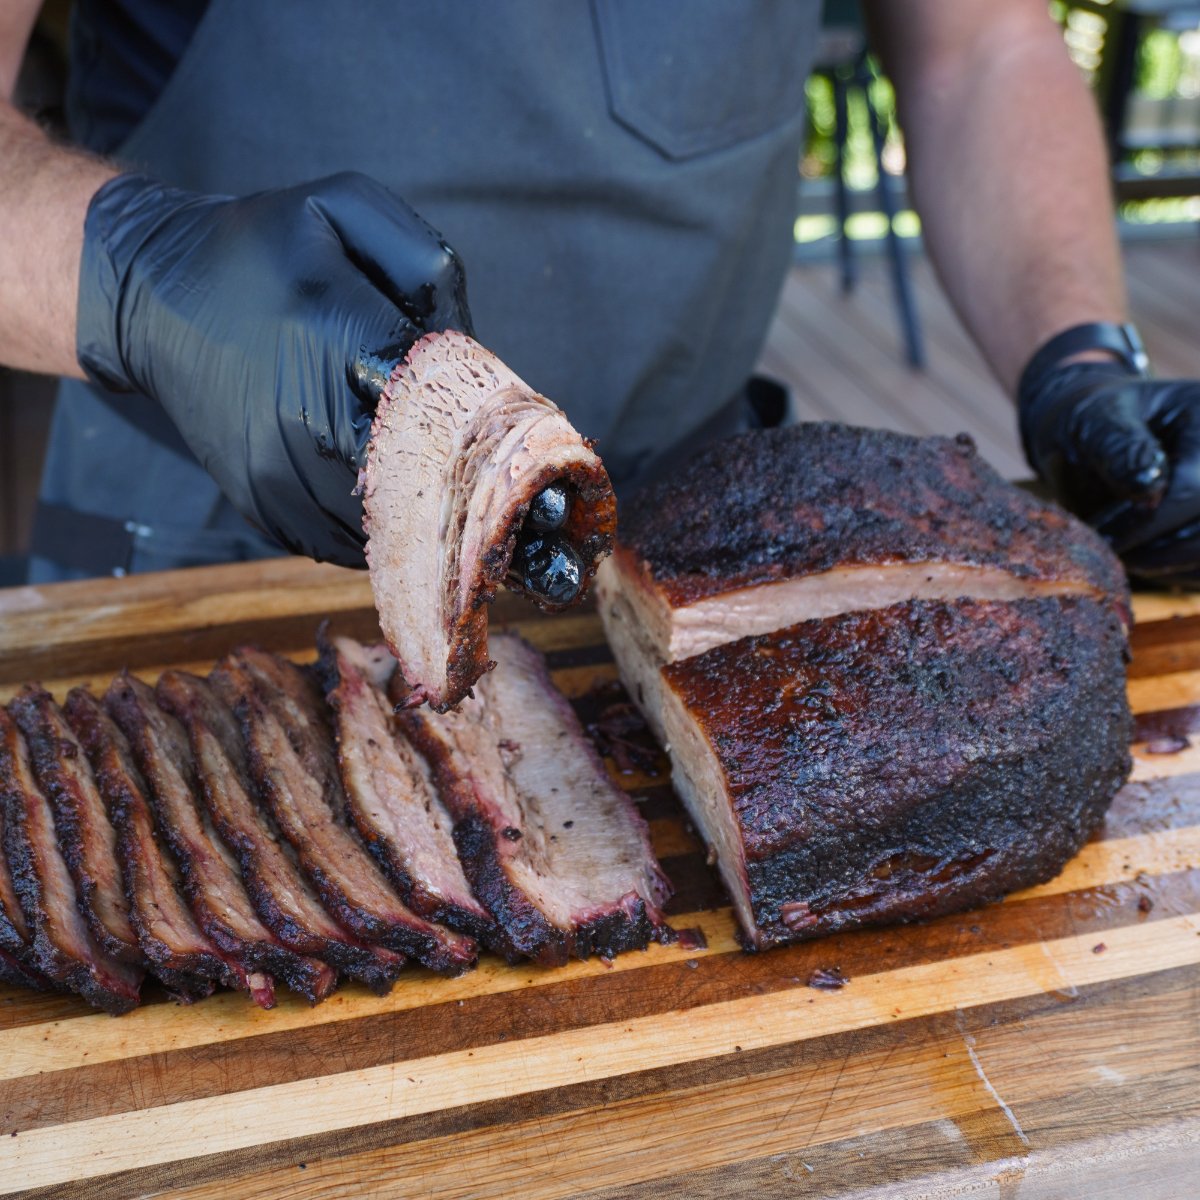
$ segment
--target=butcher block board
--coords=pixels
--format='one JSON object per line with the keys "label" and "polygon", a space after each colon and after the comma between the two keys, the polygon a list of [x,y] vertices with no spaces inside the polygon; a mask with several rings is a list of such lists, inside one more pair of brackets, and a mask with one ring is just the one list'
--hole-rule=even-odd
{"label": "butcher block board", "polygon": [[[1200,630],[1198,600],[1139,597],[1129,691],[1138,722],[1134,774],[1101,833],[1055,880],[978,911],[903,928],[853,933],[751,957],[737,949],[729,907],[660,770],[616,776],[640,804],[676,893],[673,923],[703,930],[706,948],[678,945],[550,970],[484,959],[475,973],[450,981],[413,968],[384,999],[350,985],[315,1009],[286,994],[273,1012],[256,1011],[240,994],[221,994],[186,1009],[153,992],[142,1009],[119,1019],[97,1014],[72,998],[0,991],[0,1192],[63,1197],[522,1197],[970,1197],[1156,1200],[1200,1195],[1200,740]],[[79,681],[101,686],[123,665],[151,680],[168,664],[204,671],[224,650],[248,640],[309,659],[318,619],[366,637],[376,628],[366,578],[334,568],[278,561],[0,593],[0,700],[34,677],[59,694]],[[613,698],[614,668],[592,612],[543,619],[508,596],[494,610],[549,654],[557,683],[590,713]],[[837,966],[850,981],[838,991],[808,986],[814,971]]]}

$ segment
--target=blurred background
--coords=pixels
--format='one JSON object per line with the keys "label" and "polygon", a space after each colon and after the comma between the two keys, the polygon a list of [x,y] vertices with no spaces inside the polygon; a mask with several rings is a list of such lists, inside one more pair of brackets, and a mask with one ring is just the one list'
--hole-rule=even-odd
{"label": "blurred background", "polygon": [[[903,137],[895,121],[892,91],[866,54],[856,0],[827,0],[819,65],[808,86],[810,136],[798,167],[795,260],[761,362],[761,370],[789,384],[800,419],[832,419],[923,434],[972,433],[986,456],[1006,477],[1029,475],[1017,442],[1012,405],[996,385],[948,307],[921,252],[919,221],[907,202]],[[1200,287],[1200,0],[1093,0],[1084,4],[1053,0],[1049,6],[1072,57],[1094,91],[1112,153],[1114,190],[1126,256],[1132,309],[1160,375],[1200,376],[1200,341],[1196,334]],[[54,382],[0,370],[0,584],[19,583],[54,395]],[[49,0],[31,44],[17,99],[51,127],[59,123],[69,0]]]}

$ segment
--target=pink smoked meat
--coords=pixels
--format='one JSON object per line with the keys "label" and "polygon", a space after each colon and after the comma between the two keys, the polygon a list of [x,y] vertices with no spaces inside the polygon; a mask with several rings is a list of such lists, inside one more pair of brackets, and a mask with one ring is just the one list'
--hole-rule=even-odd
{"label": "pink smoked meat", "polygon": [[[464,334],[448,332],[423,337],[395,370],[377,407],[366,463],[360,476],[371,581],[383,633],[410,689],[409,704],[428,702],[441,713],[457,705],[490,666],[487,644],[487,606],[506,577],[520,531],[535,496],[553,482],[567,489],[571,513],[561,532],[584,563],[581,598],[601,558],[611,549],[616,523],[615,497],[601,461],[556,405],[531,389],[498,359]],[[531,598],[543,608],[561,608],[532,593]]]}
{"label": "pink smoked meat", "polygon": [[494,930],[492,919],[473,895],[458,858],[452,834],[453,821],[439,797],[427,763],[404,738],[397,735],[392,707],[385,694],[397,664],[384,645],[367,647],[347,637],[330,637],[321,631],[321,665],[336,723],[339,763],[345,789],[347,816],[412,911],[488,943]]}
{"label": "pink smoked meat", "polygon": [[660,912],[671,890],[651,850],[646,824],[627,796],[613,784],[565,697],[552,685],[543,656],[516,635],[495,636],[492,647],[500,668],[480,680],[474,701],[454,713],[438,714],[426,708],[407,708],[398,713],[402,728],[429,762],[443,803],[455,819],[454,838],[472,888],[501,928],[511,954],[523,954],[547,965],[596,954],[606,957],[672,936]]}

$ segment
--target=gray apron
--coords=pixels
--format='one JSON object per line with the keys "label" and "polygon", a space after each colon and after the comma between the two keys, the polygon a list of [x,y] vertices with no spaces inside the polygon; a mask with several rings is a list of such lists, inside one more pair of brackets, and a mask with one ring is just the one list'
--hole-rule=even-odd
{"label": "gray apron", "polygon": [[[563,407],[581,432],[594,438],[615,480],[629,479],[715,421],[752,372],[790,260],[806,78],[816,42],[819,0],[458,0],[440,5],[403,0],[213,0],[157,102],[117,154],[118,161],[185,188],[238,195],[352,169],[372,175],[400,194],[445,235],[464,257],[477,336],[520,374]],[[62,385],[43,484],[35,579],[156,568],[269,554],[273,549],[233,512],[153,404],[66,380]],[[100,522],[74,542],[87,552],[64,552],[62,534],[81,511]]]}

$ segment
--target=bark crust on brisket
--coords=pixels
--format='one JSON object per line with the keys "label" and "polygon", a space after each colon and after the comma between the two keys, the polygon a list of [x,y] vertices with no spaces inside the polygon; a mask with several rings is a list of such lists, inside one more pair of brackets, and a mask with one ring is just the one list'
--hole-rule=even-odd
{"label": "bark crust on brisket", "polygon": [[1093,831],[1128,772],[1131,720],[1124,690],[1125,634],[1113,606],[1084,596],[1014,601],[918,601],[821,620],[726,645],[664,668],[666,728],[680,789],[710,844],[718,847],[722,872],[752,946],[762,947],[855,926],[915,919],[968,907],[1053,877]]}
{"label": "bark crust on brisket", "polygon": [[92,937],[78,907],[74,881],[58,847],[51,806],[35,780],[24,738],[8,713],[0,709],[0,785],[5,809],[4,848],[21,910],[30,933],[34,965],[39,973],[74,991],[94,1005],[117,1015],[138,1005],[142,970],[109,957]]}
{"label": "bark crust on brisket", "polygon": [[325,964],[296,954],[280,943],[258,918],[244,886],[238,865],[219,838],[200,799],[190,747],[182,726],[158,705],[153,689],[137,678],[124,673],[115,679],[104,697],[107,707],[128,738],[149,791],[160,827],[180,866],[186,895],[202,929],[225,954],[243,969],[245,984],[256,1003],[267,1008],[274,1004],[273,978],[279,978],[312,1001],[324,997],[336,983],[336,974]]}
{"label": "bark crust on brisket", "polygon": [[130,901],[131,921],[153,972],[181,1001],[188,1002],[210,995],[216,983],[239,987],[238,973],[197,924],[180,892],[178,871],[168,849],[160,843],[144,780],[135,764],[128,741],[97,698],[83,688],[75,688],[68,695],[63,709],[67,719],[86,751],[118,834],[117,851]]}
{"label": "bark crust on brisket", "polygon": [[239,861],[245,885],[261,921],[295,953],[320,959],[380,993],[387,991],[406,963],[402,955],[363,943],[337,925],[302,875],[288,846],[256,800],[243,744],[232,711],[220,701],[207,681],[182,672],[168,671],[160,679],[156,690],[161,704],[186,728],[207,810],[222,839]]}
{"label": "bark crust on brisket", "polygon": [[210,676],[219,694],[236,712],[244,735],[252,778],[308,879],[336,919],[359,938],[411,956],[435,970],[453,974],[468,969],[476,959],[474,940],[419,917],[402,903],[370,855],[343,821],[345,804],[334,751],[334,740],[322,697],[311,677],[286,659],[244,647],[222,661]]}
{"label": "bark crust on brisket", "polygon": [[1075,517],[1004,482],[977,454],[969,438],[916,438],[891,432],[817,423],[739,435],[705,451],[667,478],[644,489],[621,512],[620,546],[602,571],[601,586],[610,596],[620,591],[663,661],[673,661],[740,637],[764,633],[805,619],[921,598],[1017,599],[1029,595],[1075,592],[1110,598],[1128,610],[1128,587],[1119,563],[1098,536]]}
{"label": "bark crust on brisket", "polygon": [[398,665],[384,645],[366,647],[350,638],[329,636],[321,632],[321,670],[326,683],[328,700],[336,718],[338,755],[347,804],[347,816],[409,906],[419,914],[487,942],[495,932],[494,922],[472,893],[456,851],[452,833],[453,819],[444,807],[426,763],[405,738],[398,736],[392,706],[385,693]]}
{"label": "bark crust on brisket", "polygon": [[494,636],[491,648],[500,666],[477,684],[475,700],[457,712],[442,715],[415,707],[399,712],[401,727],[430,763],[444,803],[455,818],[454,837],[471,886],[498,923],[513,950],[545,964],[563,963],[569,956],[612,955],[668,935],[660,908],[671,892],[651,850],[646,825],[626,795],[613,784],[567,702],[550,681],[543,656],[515,635]]}
{"label": "bark crust on brisket", "polygon": [[[535,392],[489,352],[462,333],[446,332],[423,337],[393,374],[376,409],[366,464],[361,474],[368,563],[382,630],[411,688],[410,703],[428,701],[441,712],[458,704],[488,667],[487,608],[510,565],[518,533],[534,496],[553,481],[565,486],[572,500],[570,517],[562,532],[585,564],[581,598],[601,557],[611,549],[616,523],[615,499],[603,464],[557,406]],[[556,607],[534,594],[531,598],[543,608]]]}
{"label": "bark crust on brisket", "polygon": [[93,936],[106,952],[121,961],[145,965],[129,916],[129,910],[116,853],[116,835],[86,756],[52,696],[39,686],[27,685],[10,703],[10,711],[26,739],[38,784],[53,806],[59,846],[76,885],[80,905]]}

